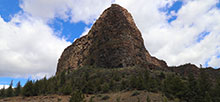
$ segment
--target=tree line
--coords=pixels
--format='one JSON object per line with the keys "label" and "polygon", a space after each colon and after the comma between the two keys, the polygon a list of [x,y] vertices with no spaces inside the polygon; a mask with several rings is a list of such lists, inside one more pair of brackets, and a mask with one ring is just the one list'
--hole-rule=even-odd
{"label": "tree line", "polygon": [[179,76],[178,74],[174,73],[160,71],[148,70],[144,68],[134,67],[130,68],[118,69],[108,69],[100,68],[84,67],[79,69],[72,72],[65,71],[60,74],[52,77],[48,79],[45,77],[39,80],[28,80],[22,88],[19,81],[14,89],[13,86],[13,80],[10,85],[7,89],[4,88],[0,90],[0,96],[1,98],[17,96],[26,96],[24,97],[35,96],[52,94],[67,95],[72,95],[71,102],[76,102],[73,100],[83,100],[83,94],[96,94],[103,93],[124,91],[135,90],[146,90],[150,92],[162,92],[165,96],[171,100],[179,100],[182,102],[220,102],[220,77],[213,81],[205,71],[202,71],[199,76],[200,77],[195,77],[192,72],[188,77]]}

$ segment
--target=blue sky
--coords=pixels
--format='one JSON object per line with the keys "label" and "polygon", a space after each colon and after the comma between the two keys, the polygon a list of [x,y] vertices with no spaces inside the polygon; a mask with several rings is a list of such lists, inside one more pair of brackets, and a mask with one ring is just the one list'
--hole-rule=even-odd
{"label": "blue sky", "polygon": [[72,23],[68,21],[65,21],[61,19],[57,18],[55,18],[52,22],[48,23],[49,25],[55,32],[59,32],[61,34],[56,36],[63,38],[61,37],[65,37],[67,41],[72,42],[74,42],[72,41],[76,38],[79,38],[80,36],[84,31],[86,27],[90,28],[91,26],[91,24],[86,24],[83,22]]}
{"label": "blue sky", "polygon": [[86,34],[91,27],[94,21],[101,13],[105,9],[111,5],[112,2],[117,3],[126,8],[133,16],[138,27],[142,33],[145,42],[144,42],[147,49],[152,55],[164,60],[167,61],[168,65],[180,65],[186,63],[193,63],[197,65],[201,64],[204,66],[211,66],[217,68],[219,67],[218,61],[220,61],[220,48],[219,50],[220,42],[220,31],[216,30],[220,25],[220,13],[219,11],[220,5],[219,1],[213,0],[197,0],[199,1],[190,0],[186,2],[173,0],[161,0],[157,2],[153,0],[141,0],[138,2],[134,0],[127,0],[126,2],[122,0],[104,0],[100,2],[99,0],[80,0],[82,1],[57,0],[54,2],[46,2],[43,0],[0,0],[0,17],[1,15],[0,24],[0,46],[4,46],[0,50],[0,85],[6,85],[10,84],[11,80],[14,80],[14,86],[20,80],[23,86],[28,79],[38,79],[47,76],[49,77],[55,74],[57,61],[61,54],[64,48],[71,44],[75,39],[80,37],[83,33]]}
{"label": "blue sky", "polygon": [[13,16],[19,12],[21,12],[21,8],[19,6],[19,0],[1,0],[0,3],[0,14],[3,19],[7,22],[11,20],[12,16]]}
{"label": "blue sky", "polygon": [[170,16],[167,21],[170,23],[171,22],[175,20],[176,20],[177,16],[176,15],[172,15],[171,12],[173,12],[177,13],[182,6],[183,4],[183,2],[179,0],[175,2],[170,6],[168,4],[164,7],[159,9],[161,10],[161,11],[166,13],[167,16]]}

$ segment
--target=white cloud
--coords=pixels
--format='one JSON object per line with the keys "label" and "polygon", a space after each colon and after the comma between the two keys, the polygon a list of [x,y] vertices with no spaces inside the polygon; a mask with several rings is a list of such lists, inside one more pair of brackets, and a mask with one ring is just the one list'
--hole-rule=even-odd
{"label": "white cloud", "polygon": [[84,32],[82,33],[80,37],[87,35],[91,28],[86,27],[84,30]]}
{"label": "white cloud", "polygon": [[44,77],[44,75],[48,75],[49,76],[54,75],[54,74],[56,70],[56,65],[59,57],[66,46],[70,45],[70,43],[65,41],[65,39],[61,39],[56,36],[51,28],[41,20],[37,19],[33,19],[32,17],[25,15],[19,15],[19,14],[13,18],[10,22],[6,22],[0,17],[0,52],[0,76],[13,77],[28,77],[37,78]]}
{"label": "white cloud", "polygon": [[0,85],[0,89],[4,88],[6,89],[10,86],[8,85]]}
{"label": "white cloud", "polygon": [[219,68],[220,64],[219,61],[220,63],[220,58],[216,57],[218,56],[213,56],[208,64],[216,68]]}
{"label": "white cloud", "polygon": [[[167,61],[169,65],[178,65],[190,62],[197,65],[202,64],[204,65],[209,59],[211,59],[209,65],[215,67],[220,67],[217,63],[216,59],[212,57],[220,53],[219,45],[220,47],[220,10],[215,7],[216,3],[218,3],[218,0],[183,0],[184,4],[180,10],[176,13],[177,19],[169,24],[166,20],[170,18],[166,14],[166,13],[159,10],[161,8],[166,7],[166,5],[171,5],[177,0],[139,0],[138,2],[134,0],[128,0],[125,2],[122,0],[116,0],[116,4],[117,3],[123,6],[129,10],[132,14],[134,18],[137,25],[141,31],[144,39],[147,50],[153,55]],[[210,32],[204,39],[199,42],[197,40],[200,33],[205,31]]]}
{"label": "white cloud", "polygon": [[32,16],[42,18],[45,20],[52,19],[56,17],[62,18],[66,20],[69,19],[73,22],[76,22],[83,21],[87,23],[91,23],[95,18],[99,16],[102,11],[111,4],[112,0],[22,0],[23,3],[20,5],[22,9],[26,12],[31,14]]}

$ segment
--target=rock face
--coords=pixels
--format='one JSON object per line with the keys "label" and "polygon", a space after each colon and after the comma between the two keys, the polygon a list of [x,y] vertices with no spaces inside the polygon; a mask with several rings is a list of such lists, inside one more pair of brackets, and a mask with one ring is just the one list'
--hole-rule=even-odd
{"label": "rock face", "polygon": [[88,34],[78,39],[71,45],[65,49],[60,58],[58,64],[57,69],[57,73],[61,72],[65,70],[72,70],[81,67],[85,65],[100,67],[109,68],[118,68],[138,65],[142,65],[147,63],[151,63],[161,67],[167,67],[166,63],[163,61],[151,56],[145,48],[142,37],[140,32],[136,26],[133,19],[131,15],[127,10],[120,6],[116,4],[112,4],[111,8],[106,9],[94,24]]}

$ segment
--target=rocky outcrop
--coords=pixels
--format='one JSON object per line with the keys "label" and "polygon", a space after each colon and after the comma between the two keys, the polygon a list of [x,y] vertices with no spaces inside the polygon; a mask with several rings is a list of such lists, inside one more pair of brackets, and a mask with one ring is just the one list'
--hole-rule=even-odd
{"label": "rocky outcrop", "polygon": [[78,39],[71,45],[65,49],[60,58],[58,64],[57,69],[57,73],[61,72],[64,70],[72,70],[86,65],[98,67],[111,68],[118,68],[145,64],[150,63],[156,65],[160,67],[167,67],[167,64],[163,61],[151,56],[147,50],[145,49],[141,33],[136,26],[133,19],[131,15],[127,10],[120,6],[116,4],[112,4],[111,8],[106,9],[94,24],[88,34]]}
{"label": "rocky outcrop", "polygon": [[219,68],[217,69],[211,68],[213,67],[200,68],[193,64],[189,63],[186,64],[178,66],[167,67],[168,70],[173,72],[177,73],[182,76],[187,77],[191,74],[192,74],[197,78],[199,78],[200,73],[203,72],[204,72],[209,75],[210,78],[214,80],[217,79],[220,74],[220,70]]}

